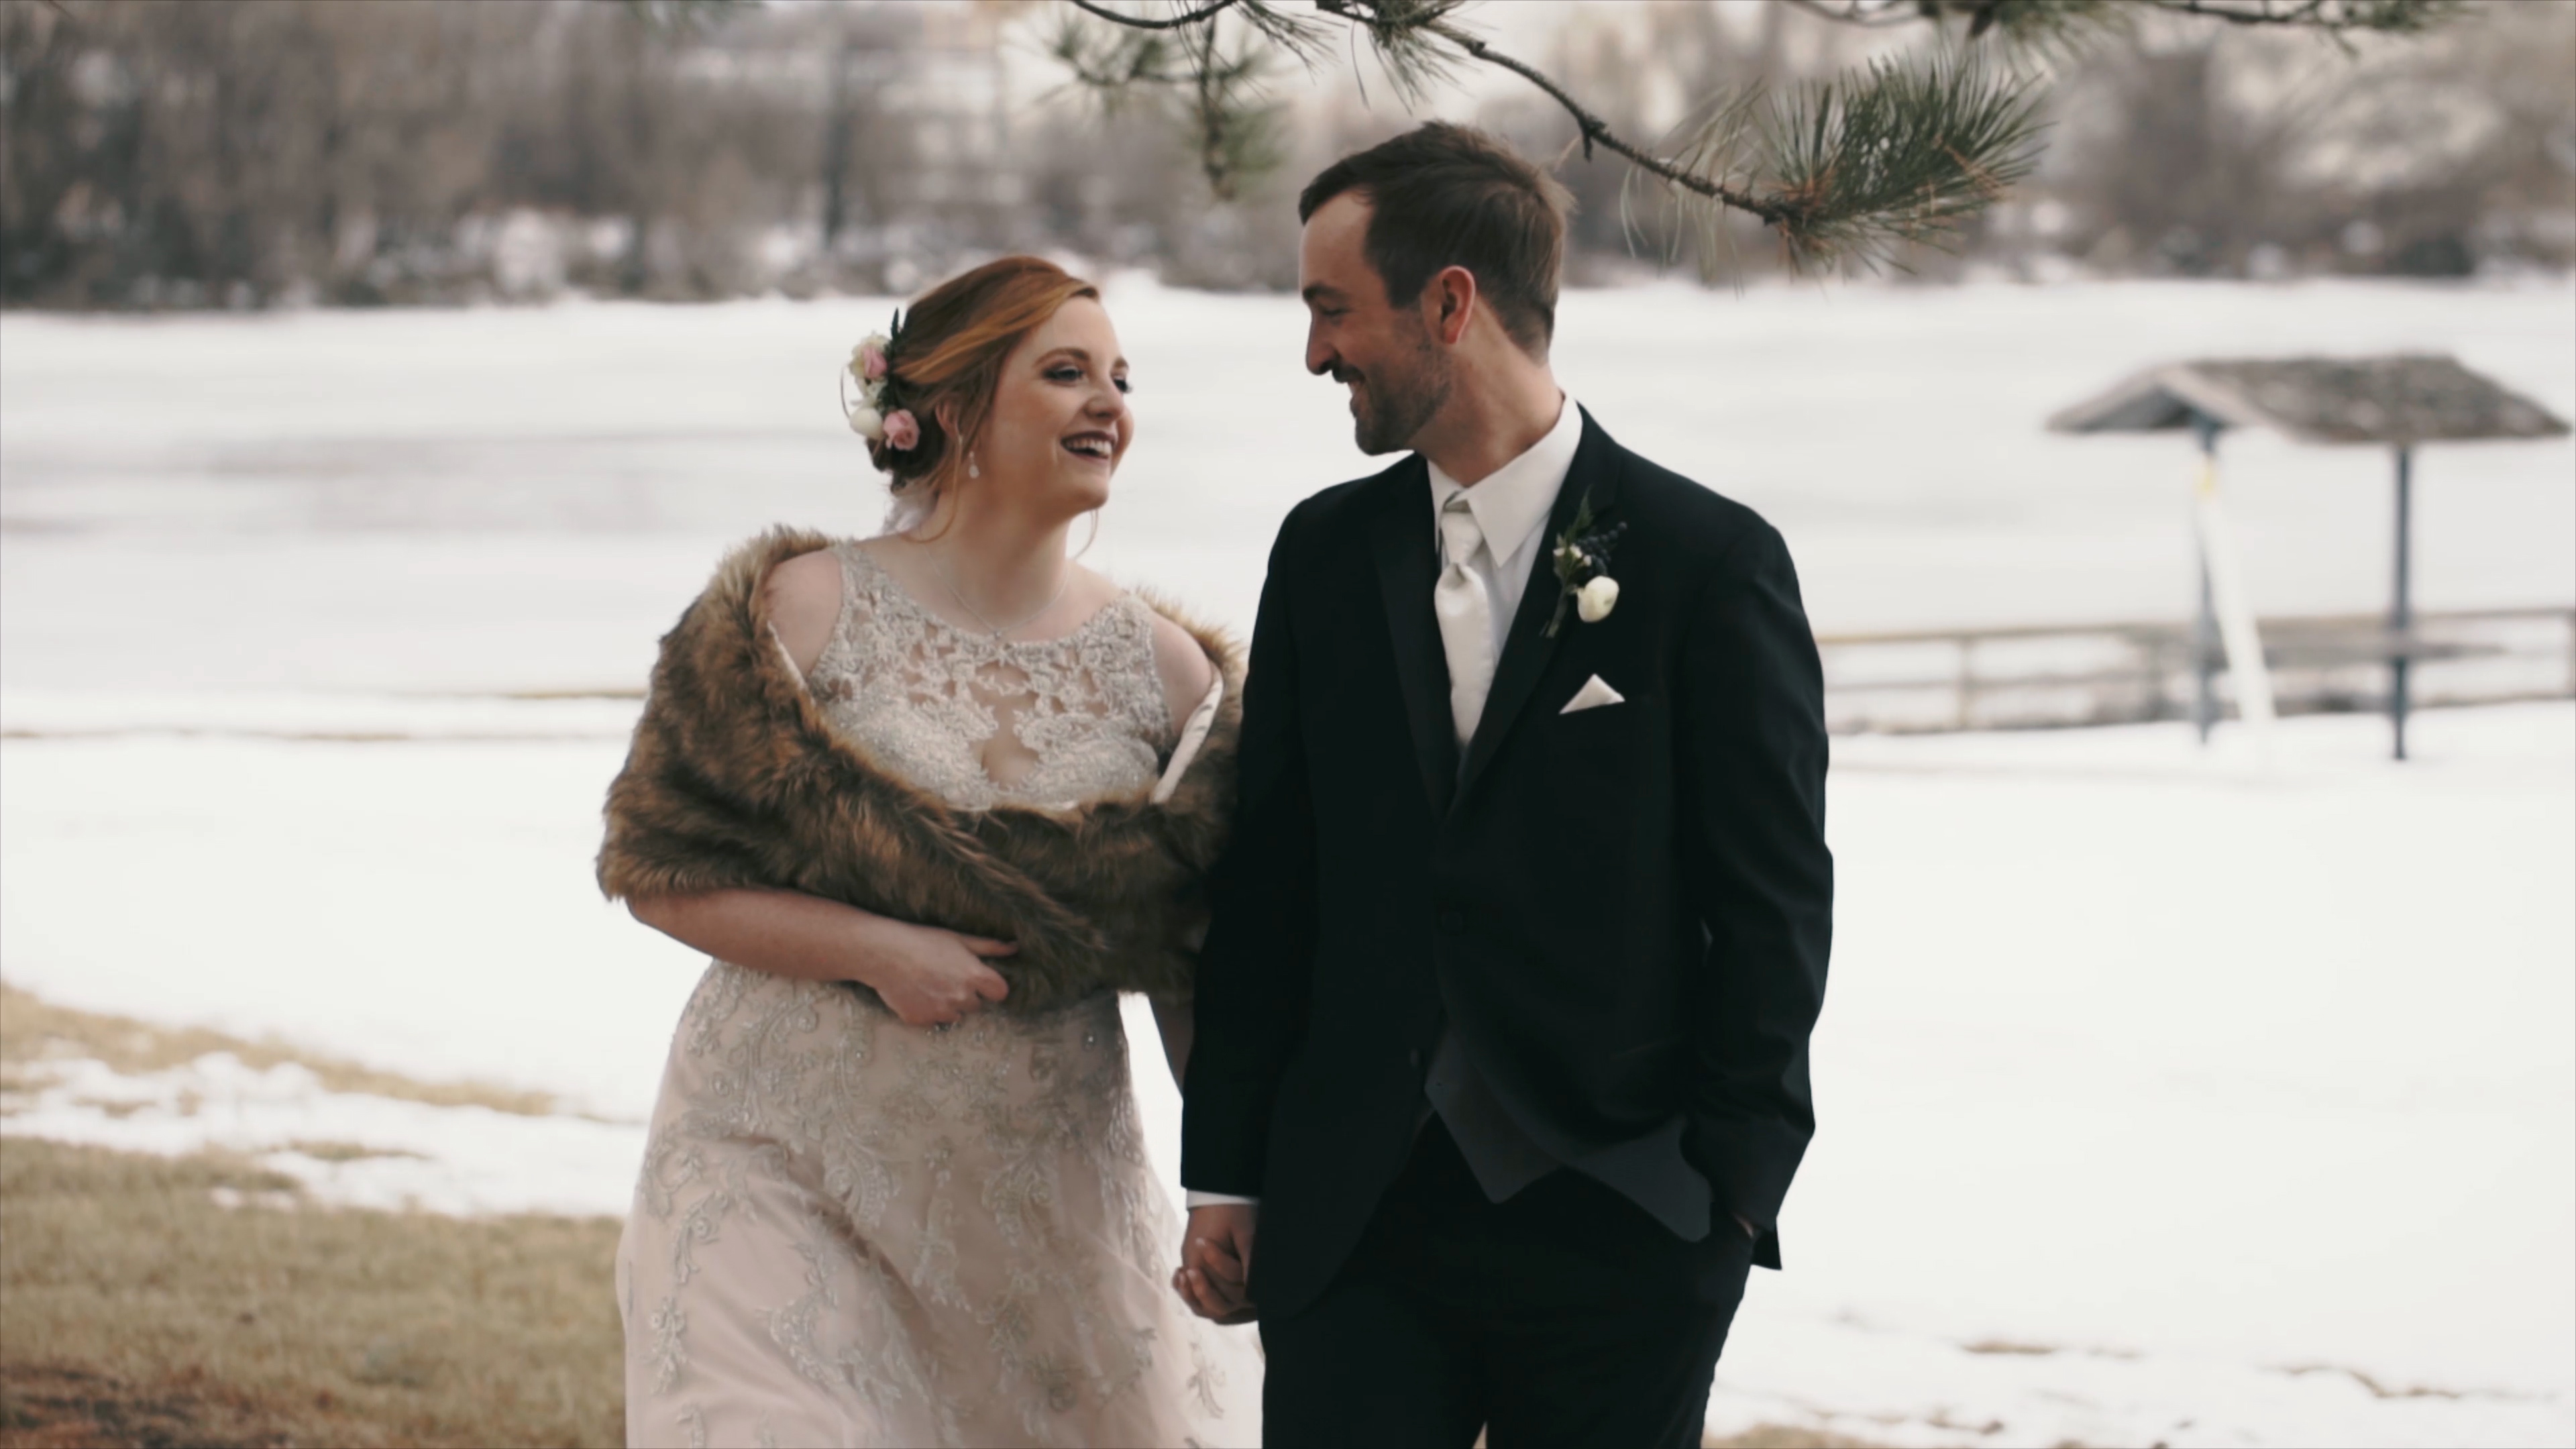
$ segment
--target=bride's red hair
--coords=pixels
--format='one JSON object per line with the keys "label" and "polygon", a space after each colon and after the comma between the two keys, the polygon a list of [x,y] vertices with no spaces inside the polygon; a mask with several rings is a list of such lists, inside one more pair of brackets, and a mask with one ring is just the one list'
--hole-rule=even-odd
{"label": "bride's red hair", "polygon": [[1013,349],[1068,301],[1077,297],[1099,298],[1097,287],[1050,262],[1030,255],[997,259],[950,279],[919,298],[905,316],[902,335],[888,360],[893,404],[912,411],[919,426],[919,441],[912,449],[896,450],[881,440],[869,444],[872,458],[899,495],[950,487],[963,475],[965,454],[989,417],[1004,361]]}

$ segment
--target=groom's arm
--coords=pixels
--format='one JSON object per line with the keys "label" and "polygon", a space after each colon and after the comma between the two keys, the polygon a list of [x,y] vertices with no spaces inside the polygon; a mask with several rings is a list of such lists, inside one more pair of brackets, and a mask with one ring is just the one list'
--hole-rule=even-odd
{"label": "groom's arm", "polygon": [[1718,1213],[1735,1215],[1756,1231],[1762,1259],[1776,1267],[1775,1217],[1814,1128],[1807,1044],[1822,1001],[1831,931],[1832,861],[1823,837],[1827,755],[1820,665],[1787,548],[1769,525],[1753,520],[1719,557],[1684,621],[1677,722],[1682,882],[1706,931],[1705,979],[1698,994],[1686,1154],[1710,1180]]}
{"label": "groom's arm", "polygon": [[1299,668],[1290,605],[1300,509],[1285,521],[1272,551],[1252,639],[1239,750],[1239,806],[1230,842],[1212,877],[1213,912],[1195,987],[1195,1039],[1184,1090],[1182,1179],[1192,1193],[1259,1197],[1270,1115],[1280,1079],[1303,1034],[1310,990],[1315,904],[1314,815],[1299,727]]}

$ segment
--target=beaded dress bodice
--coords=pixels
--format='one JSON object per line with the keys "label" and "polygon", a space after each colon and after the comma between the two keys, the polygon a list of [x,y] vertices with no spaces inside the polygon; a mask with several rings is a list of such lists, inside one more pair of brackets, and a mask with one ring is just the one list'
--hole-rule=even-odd
{"label": "beaded dress bodice", "polygon": [[1150,784],[1174,733],[1154,658],[1152,612],[1130,593],[1121,595],[1062,638],[1031,642],[998,639],[960,629],[927,610],[856,543],[833,546],[844,573],[843,608],[808,683],[832,722],[900,775],[962,809],[984,809],[999,805],[1066,805]]}

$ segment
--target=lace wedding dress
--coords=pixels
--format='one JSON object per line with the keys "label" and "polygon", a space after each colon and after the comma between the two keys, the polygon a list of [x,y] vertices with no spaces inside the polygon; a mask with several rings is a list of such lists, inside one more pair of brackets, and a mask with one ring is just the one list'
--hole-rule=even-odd
{"label": "lace wedding dress", "polygon": [[[1190,1315],[1168,1286],[1179,1247],[1179,1219],[1144,1158],[1118,1001],[1107,993],[1036,1018],[987,1010],[943,1031],[908,1028],[866,990],[788,979],[713,962],[678,1023],[618,1261],[632,1445],[1157,1445],[1258,1443],[1260,1366],[1246,1329],[1218,1329]],[[1174,733],[1153,656],[1151,612],[1124,594],[1060,641],[1004,643],[956,629],[926,611],[857,546],[841,543],[842,615],[807,684],[835,725],[887,767],[960,808],[1070,803],[1151,783]],[[1005,726],[1021,746],[995,778],[983,756]]]}

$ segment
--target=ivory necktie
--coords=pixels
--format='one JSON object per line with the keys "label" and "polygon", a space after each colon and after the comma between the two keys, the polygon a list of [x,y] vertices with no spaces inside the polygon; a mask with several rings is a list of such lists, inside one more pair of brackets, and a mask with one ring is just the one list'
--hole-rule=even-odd
{"label": "ivory necktie", "polygon": [[[1492,1092],[1453,1028],[1445,1025],[1425,1080],[1426,1113],[1437,1111],[1488,1200],[1502,1202],[1559,1165],[1529,1139]],[[1463,753],[1482,715],[1496,666],[1492,599],[1484,576],[1469,564],[1486,541],[1463,493],[1445,503],[1438,522],[1446,562],[1435,588],[1434,604],[1450,675],[1453,723]]]}
{"label": "ivory necktie", "polygon": [[1450,677],[1450,700],[1457,739],[1462,751],[1471,739],[1484,707],[1494,671],[1491,599],[1484,580],[1467,564],[1485,541],[1464,493],[1452,497],[1442,510],[1439,522],[1446,563],[1435,588],[1434,603]]}

